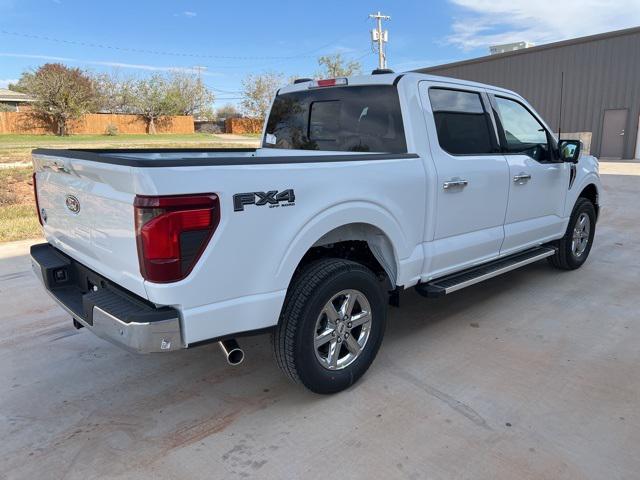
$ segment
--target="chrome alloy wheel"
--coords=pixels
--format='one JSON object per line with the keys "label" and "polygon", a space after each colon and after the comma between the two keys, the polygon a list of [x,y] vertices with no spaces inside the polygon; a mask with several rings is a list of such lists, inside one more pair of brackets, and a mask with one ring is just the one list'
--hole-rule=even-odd
{"label": "chrome alloy wheel", "polygon": [[579,216],[574,227],[571,246],[571,250],[574,256],[577,258],[581,257],[587,248],[589,241],[591,226],[590,218],[587,213],[583,212]]}
{"label": "chrome alloy wheel", "polygon": [[360,355],[369,339],[372,319],[370,304],[364,294],[358,290],[348,289],[340,292],[333,296],[324,306],[316,322],[314,348],[316,357],[323,367],[330,370],[339,370],[345,368],[354,362]]}

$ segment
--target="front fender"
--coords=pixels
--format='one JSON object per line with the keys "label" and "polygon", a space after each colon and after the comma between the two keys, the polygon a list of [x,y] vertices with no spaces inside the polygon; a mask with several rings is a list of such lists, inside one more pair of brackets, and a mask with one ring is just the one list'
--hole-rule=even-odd
{"label": "front fender", "polygon": [[578,198],[583,190],[591,184],[595,186],[598,194],[598,205],[603,206],[603,190],[599,173],[598,161],[595,157],[588,155],[582,155],[576,167],[576,177],[566,197],[564,208],[564,217],[568,219]]}

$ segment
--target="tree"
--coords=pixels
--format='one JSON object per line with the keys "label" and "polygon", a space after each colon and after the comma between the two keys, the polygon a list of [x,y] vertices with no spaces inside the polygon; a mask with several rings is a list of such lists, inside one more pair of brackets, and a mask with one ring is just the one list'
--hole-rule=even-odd
{"label": "tree", "polygon": [[274,97],[278,89],[284,82],[282,73],[267,72],[256,75],[248,75],[242,81],[242,96],[241,107],[245,115],[251,118],[265,118]]}
{"label": "tree", "polygon": [[148,133],[152,134],[156,132],[156,123],[161,117],[171,115],[192,115],[204,119],[213,117],[211,105],[214,100],[214,95],[203,83],[200,78],[181,73],[174,73],[170,75],[156,74],[144,79],[120,78],[114,74],[101,74],[94,77],[99,100],[100,111],[112,113],[128,113],[139,114],[146,119]]}
{"label": "tree", "polygon": [[44,64],[34,72],[25,72],[19,80],[17,88],[22,89],[35,98],[34,109],[41,115],[51,120],[57,125],[57,135],[66,135],[69,121],[90,112],[96,105],[96,92],[93,80],[87,73],[77,68],[70,68],[57,62],[53,64]]}
{"label": "tree", "polygon": [[105,113],[123,114],[134,113],[133,102],[133,93],[135,80],[129,77],[121,78],[116,74],[99,74],[94,77],[94,82],[97,94],[98,111]]}
{"label": "tree", "polygon": [[16,83],[9,83],[7,87],[9,90],[21,93],[28,93],[27,89],[22,80],[23,79],[25,74],[23,72],[21,79]]}
{"label": "tree", "polygon": [[357,61],[346,61],[339,52],[335,54],[322,56],[318,58],[318,65],[323,68],[323,71],[317,73],[316,78],[326,78],[349,77],[361,73],[361,64]]}
{"label": "tree", "polygon": [[147,133],[155,134],[158,121],[163,117],[173,115],[192,115],[202,118],[209,118],[213,116],[211,106],[215,97],[199,78],[180,73],[174,73],[170,75],[155,74],[145,78],[137,79],[127,78],[121,79],[114,75],[98,75],[95,79],[101,111],[113,113],[129,113],[141,115],[147,121]]}
{"label": "tree", "polygon": [[175,103],[171,99],[170,94],[172,86],[166,77],[158,74],[154,74],[147,78],[136,80],[132,88],[131,105],[134,112],[142,116],[147,123],[147,132],[150,134],[156,134],[156,123],[160,117],[176,114],[177,110]]}
{"label": "tree", "polygon": [[215,99],[214,95],[203,83],[200,77],[189,75],[182,73],[174,73],[170,80],[169,99],[174,105],[176,112],[183,115],[192,115],[199,119],[209,119],[213,117],[213,111],[211,106]]}

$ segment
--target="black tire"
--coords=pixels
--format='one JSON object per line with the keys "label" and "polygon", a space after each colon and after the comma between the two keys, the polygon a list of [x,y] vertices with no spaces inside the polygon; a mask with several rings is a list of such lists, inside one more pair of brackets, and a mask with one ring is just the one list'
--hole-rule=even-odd
{"label": "black tire", "polygon": [[[278,365],[287,376],[296,383],[300,383],[313,392],[323,394],[336,393],[349,387],[363,375],[372,363],[381,345],[386,324],[387,297],[379,281],[371,270],[356,262],[340,259],[322,259],[306,266],[293,280],[288,292],[279,321],[273,336],[273,346]],[[371,311],[369,335],[361,351],[351,363],[338,370],[328,370],[317,357],[314,339],[316,335],[317,321],[327,303],[337,294],[347,289],[354,289],[362,293],[369,303]]]}
{"label": "black tire", "polygon": [[[586,261],[591,249],[595,232],[596,220],[596,212],[593,203],[588,199],[580,197],[577,201],[572,212],[567,228],[566,232],[562,239],[558,240],[555,244],[558,250],[555,255],[549,257],[549,263],[556,268],[564,270],[573,270],[579,268]],[[578,220],[583,213],[588,216],[590,223],[590,229],[588,237],[588,242],[585,249],[579,256],[575,254],[572,248],[573,233]]]}

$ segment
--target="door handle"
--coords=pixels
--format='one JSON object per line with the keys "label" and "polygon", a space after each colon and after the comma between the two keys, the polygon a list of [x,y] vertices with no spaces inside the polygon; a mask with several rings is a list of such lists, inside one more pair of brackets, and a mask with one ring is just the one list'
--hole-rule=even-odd
{"label": "door handle", "polygon": [[468,185],[468,181],[464,179],[454,178],[450,180],[443,183],[443,189],[447,190],[456,187],[460,187],[464,188]]}
{"label": "door handle", "polygon": [[625,135],[625,130],[622,130],[620,134],[618,135],[623,136]]}
{"label": "door handle", "polygon": [[513,182],[517,184],[523,184],[527,182],[527,181],[531,179],[531,175],[523,172],[523,173],[518,174],[513,176]]}

